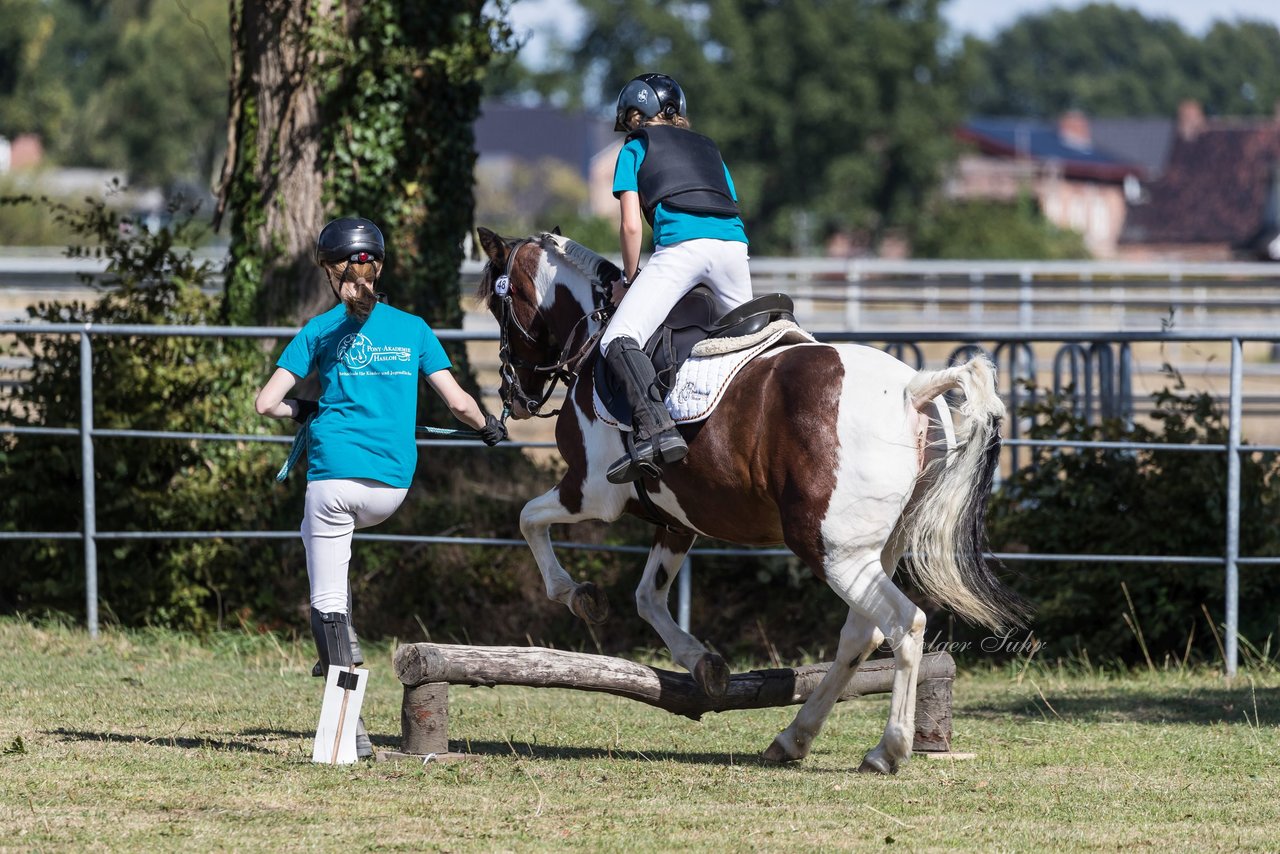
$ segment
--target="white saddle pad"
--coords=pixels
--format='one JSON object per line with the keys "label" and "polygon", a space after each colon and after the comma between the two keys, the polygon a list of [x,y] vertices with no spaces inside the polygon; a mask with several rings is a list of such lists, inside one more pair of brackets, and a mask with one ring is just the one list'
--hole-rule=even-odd
{"label": "white saddle pad", "polygon": [[[732,380],[748,362],[769,348],[781,344],[814,342],[813,337],[790,321],[778,321],[766,328],[769,333],[753,343],[750,347],[732,352],[705,356],[691,356],[679,369],[664,402],[676,423],[693,423],[706,419],[718,404]],[[596,416],[606,423],[624,430],[630,430],[630,425],[622,425],[610,415],[593,387],[593,404]]]}

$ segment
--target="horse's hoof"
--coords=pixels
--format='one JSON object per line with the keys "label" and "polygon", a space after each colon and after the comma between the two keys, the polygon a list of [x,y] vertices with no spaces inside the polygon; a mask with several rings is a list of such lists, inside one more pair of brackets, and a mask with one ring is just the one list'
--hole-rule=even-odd
{"label": "horse's hoof", "polygon": [[776,763],[786,763],[799,761],[803,756],[795,755],[782,743],[781,736],[777,736],[770,746],[766,749],[762,755],[764,761]]}
{"label": "horse's hoof", "polygon": [[570,611],[590,625],[598,625],[606,621],[609,614],[609,606],[607,597],[603,590],[592,582],[586,582],[577,586],[570,599]]}
{"label": "horse's hoof", "polygon": [[865,756],[858,769],[858,773],[871,773],[883,775],[895,775],[898,770],[898,762],[890,760],[883,756],[877,755],[872,751]]}
{"label": "horse's hoof", "polygon": [[692,675],[707,697],[714,700],[722,699],[727,692],[730,678],[730,671],[726,663],[720,655],[713,653],[704,653],[697,661]]}

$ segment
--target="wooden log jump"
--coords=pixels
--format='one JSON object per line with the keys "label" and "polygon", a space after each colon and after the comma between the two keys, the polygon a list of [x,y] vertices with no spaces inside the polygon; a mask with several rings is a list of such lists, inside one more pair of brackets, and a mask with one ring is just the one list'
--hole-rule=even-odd
{"label": "wooden log jump", "polygon": [[[394,668],[405,689],[402,710],[402,754],[448,756],[448,685],[487,686],[504,685],[561,688],[607,693],[633,699],[697,721],[704,713],[802,704],[813,692],[831,664],[757,670],[731,675],[725,697],[709,699],[690,675],[646,666],[618,658],[533,647],[484,647],[419,643],[401,645],[394,654]],[[923,753],[944,753],[950,750],[952,693],[955,663],[946,651],[922,655],[917,684],[916,730],[912,750]],[[887,693],[892,689],[893,659],[865,661],[838,700],[842,701],[866,694]]]}

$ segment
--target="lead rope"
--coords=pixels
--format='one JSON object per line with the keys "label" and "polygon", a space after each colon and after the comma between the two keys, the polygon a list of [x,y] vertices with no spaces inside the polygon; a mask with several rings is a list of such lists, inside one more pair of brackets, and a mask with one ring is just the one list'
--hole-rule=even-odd
{"label": "lead rope", "polygon": [[[429,426],[417,426],[416,431],[429,435],[453,438],[479,438],[480,432],[473,429],[451,428],[444,428]],[[500,420],[504,427],[509,415],[509,409],[505,404],[501,413]]]}
{"label": "lead rope", "polygon": [[301,425],[296,434],[288,457],[276,476],[276,482],[284,482],[290,471],[297,461],[306,446],[309,433],[309,427],[311,420],[315,417],[315,413],[311,413]]}
{"label": "lead rope", "polygon": [[[275,477],[277,482],[284,482],[306,446],[309,433],[310,422],[315,417],[314,413],[308,416],[295,435],[291,449],[287,459]],[[444,428],[425,426],[418,426],[416,431],[430,435],[452,438],[480,438],[480,432],[474,429]],[[504,426],[509,416],[509,409],[504,405],[500,419]]]}

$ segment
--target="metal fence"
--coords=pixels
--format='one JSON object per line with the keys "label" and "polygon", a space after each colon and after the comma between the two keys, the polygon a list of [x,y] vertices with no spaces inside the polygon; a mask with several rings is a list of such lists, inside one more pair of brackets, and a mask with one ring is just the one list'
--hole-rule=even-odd
{"label": "metal fence", "polygon": [[[1280,564],[1280,556],[1241,556],[1240,551],[1240,454],[1280,452],[1280,445],[1242,444],[1244,342],[1280,343],[1280,333],[1209,333],[1171,330],[1162,333],[1070,332],[1028,334],[1024,332],[937,332],[818,333],[820,340],[856,342],[880,346],[920,363],[923,344],[957,344],[952,355],[982,347],[1004,362],[1007,380],[1014,389],[1019,371],[1026,372],[1032,343],[1059,343],[1055,366],[1074,365],[1066,375],[1079,377],[1100,365],[1098,376],[1124,376],[1130,344],[1141,342],[1228,342],[1231,352],[1228,400],[1229,434],[1226,444],[1192,444],[1031,440],[1018,436],[1018,419],[1011,419],[1012,430],[1005,442],[1015,455],[1022,447],[1065,447],[1079,449],[1114,449],[1226,454],[1227,467],[1225,543],[1221,557],[1174,555],[997,553],[995,557],[1008,561],[1061,561],[1130,564],[1156,563],[1223,568],[1225,595],[1225,669],[1232,676],[1238,667],[1239,576],[1240,567]],[[150,336],[284,339],[297,333],[295,328],[8,323],[0,325],[0,334],[26,333],[79,336],[80,423],[72,427],[0,425],[0,433],[76,437],[81,450],[83,523],[81,531],[0,532],[0,540],[35,539],[72,539],[84,542],[86,624],[92,637],[98,634],[97,545],[103,541],[131,539],[297,538],[296,531],[99,531],[96,520],[94,439],[107,437],[131,439],[290,443],[290,437],[264,434],[195,433],[96,428],[93,419],[93,340],[95,336]],[[392,542],[525,547],[524,540],[480,538],[360,534],[360,539]],[[692,555],[783,556],[791,552],[780,549],[698,548]],[[496,340],[496,333],[485,331],[437,330],[441,341],[482,342]],[[690,566],[680,573],[678,612],[681,625],[688,628]],[[557,547],[644,553],[647,547],[557,542]],[[1113,389],[1095,399],[1101,408],[1121,405]],[[422,439],[419,446],[476,444],[464,440]],[[517,448],[549,448],[551,442],[515,442]],[[1094,356],[1105,351],[1116,358]]]}
{"label": "metal fence", "polygon": [[[785,292],[795,300],[798,322],[806,329],[876,329],[908,332],[921,327],[979,330],[987,328],[1017,329],[1026,332],[1045,327],[1088,331],[1099,329],[1161,329],[1161,322],[1173,315],[1181,326],[1207,330],[1267,332],[1280,322],[1280,302],[1273,297],[1280,282],[1280,264],[1232,262],[1208,263],[1089,261],[905,260],[755,257],[750,262],[755,293]],[[100,277],[107,259],[63,257],[57,249],[28,250],[0,246],[0,322],[19,319],[26,300],[32,296],[73,296],[86,290],[80,276]],[[465,261],[460,268],[460,293],[469,295],[483,265],[478,261]],[[225,256],[217,250],[202,250],[196,257],[219,269]],[[213,293],[222,290],[217,272],[207,283]]]}

